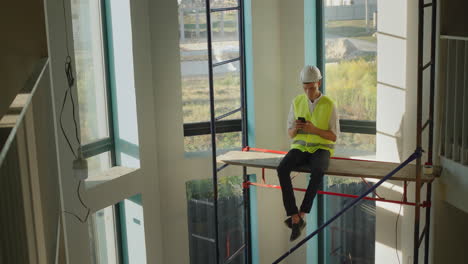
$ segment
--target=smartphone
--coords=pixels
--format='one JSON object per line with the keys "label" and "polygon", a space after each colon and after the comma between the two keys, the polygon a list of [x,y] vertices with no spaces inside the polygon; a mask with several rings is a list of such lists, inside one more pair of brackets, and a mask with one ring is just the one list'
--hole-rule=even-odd
{"label": "smartphone", "polygon": [[304,123],[306,122],[305,118],[303,117],[298,117],[298,121],[299,120]]}

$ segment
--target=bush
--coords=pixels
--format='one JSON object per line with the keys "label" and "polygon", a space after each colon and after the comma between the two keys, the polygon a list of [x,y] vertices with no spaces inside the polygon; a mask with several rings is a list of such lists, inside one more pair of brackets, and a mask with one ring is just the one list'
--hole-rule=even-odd
{"label": "bush", "polygon": [[326,92],[337,104],[338,112],[341,119],[366,120],[376,120],[376,97],[377,75],[377,64],[375,59],[366,58],[366,60],[362,58],[355,60],[347,61],[343,61],[339,63],[330,63],[326,65]]}

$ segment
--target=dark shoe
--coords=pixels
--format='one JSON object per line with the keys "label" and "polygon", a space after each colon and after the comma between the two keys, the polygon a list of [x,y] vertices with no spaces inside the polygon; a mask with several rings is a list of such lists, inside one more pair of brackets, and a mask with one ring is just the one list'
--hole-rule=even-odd
{"label": "dark shoe", "polygon": [[289,228],[291,229],[292,227],[292,219],[293,218],[289,217],[285,220],[284,219],[284,224]]}
{"label": "dark shoe", "polygon": [[296,224],[292,224],[292,230],[290,238],[290,241],[294,241],[295,240],[301,235],[301,231],[303,230],[306,225],[306,222],[301,218],[299,222]]}

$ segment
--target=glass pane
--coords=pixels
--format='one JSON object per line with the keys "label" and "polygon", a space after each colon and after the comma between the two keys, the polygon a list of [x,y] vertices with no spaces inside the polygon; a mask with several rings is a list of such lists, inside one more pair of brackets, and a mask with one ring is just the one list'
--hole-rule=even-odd
{"label": "glass pane", "polygon": [[208,71],[208,62],[205,57],[204,61],[181,61],[182,77],[182,90],[183,112],[183,119],[184,123],[201,122],[210,120],[209,84]]}
{"label": "glass pane", "polygon": [[325,77],[326,93],[332,97],[337,103],[340,119],[365,120],[376,120],[377,57],[376,18],[377,0],[359,1],[335,1],[331,0],[325,2],[325,25],[324,29],[326,62]]}
{"label": "glass pane", "polygon": [[[206,135],[194,136],[188,137],[184,137],[185,149],[186,152],[196,152],[211,151],[211,135]],[[237,148],[241,148],[242,144],[242,132],[230,132],[228,133],[221,133],[216,135],[217,145],[217,150],[224,150]]]}
{"label": "glass pane", "polygon": [[98,155],[93,156],[87,159],[88,163],[88,177],[93,178],[91,177],[95,176],[101,172],[111,168],[112,164],[111,163],[111,153],[109,152],[105,152]]}
{"label": "glass pane", "polygon": [[340,157],[347,157],[354,158],[369,159],[374,160],[376,151],[376,135],[363,134],[349,133],[340,133],[335,148],[335,156]]}
{"label": "glass pane", "polygon": [[238,0],[210,0],[210,5],[212,9],[215,8],[223,8],[234,7],[238,6]]}
{"label": "glass pane", "polygon": [[[219,116],[231,111],[232,111],[241,107],[240,96],[241,89],[240,84],[240,65],[239,61],[234,62],[222,65],[215,68],[214,77],[214,82],[215,112],[215,116]],[[225,119],[241,119],[241,113],[240,111],[235,114],[227,117]]]}
{"label": "glass pane", "polygon": [[106,87],[104,54],[103,49],[103,37],[101,23],[101,16],[100,1],[83,0],[81,1],[71,1],[72,20],[75,53],[76,79],[78,93],[80,121],[81,135],[82,144],[86,144],[99,139],[104,138],[109,136]]}
{"label": "glass pane", "polygon": [[93,255],[94,259],[94,263],[100,264],[115,263],[119,263],[118,254],[118,245],[116,233],[116,222],[115,217],[114,206],[110,206],[93,214],[90,222],[91,238],[91,243],[94,244],[94,253]]}
{"label": "glass pane", "polygon": [[219,12],[212,13],[212,35],[213,57],[213,61],[214,63],[223,61],[239,57],[239,34],[238,16],[239,12],[236,10],[233,11]]}
{"label": "glass pane", "polygon": [[122,247],[124,259],[124,263],[146,263],[145,231],[144,230],[144,219],[142,203],[142,196],[139,194],[124,200],[124,201],[119,204],[120,208],[120,212],[122,239]]}
{"label": "glass pane", "polygon": [[[325,229],[325,256],[326,263],[375,263],[375,234],[376,212],[375,201],[363,200],[349,210]],[[355,178],[326,176],[324,187],[326,191],[358,195],[364,192],[369,188],[367,184]],[[324,201],[325,214],[323,219],[329,219],[344,208],[352,199],[333,196],[325,196]]]}
{"label": "glass pane", "polygon": [[123,157],[124,155],[139,158],[139,146],[135,88],[133,60],[132,26],[130,14],[130,4],[129,0],[117,1],[106,0],[106,16],[108,28],[108,41],[110,65],[111,82],[113,97],[113,108],[115,119],[119,122],[114,122],[116,139],[116,159],[118,165],[133,167],[139,167],[139,162],[136,163],[132,162],[128,163]]}
{"label": "glass pane", "polygon": [[206,24],[206,15],[204,1],[181,1],[179,4],[179,18],[180,48],[182,87],[183,113],[184,123],[208,121],[210,119],[209,108],[208,54],[207,49]]}
{"label": "glass pane", "polygon": [[[190,263],[195,264],[216,263],[215,223],[214,216],[213,187],[212,178],[200,180],[194,180],[186,182],[189,238],[190,259]],[[242,187],[242,176],[238,175],[219,176],[218,185],[218,231],[220,259],[222,264],[233,256],[231,263],[244,263],[244,252],[242,251],[235,255],[241,248],[245,242],[244,233],[244,217]]]}

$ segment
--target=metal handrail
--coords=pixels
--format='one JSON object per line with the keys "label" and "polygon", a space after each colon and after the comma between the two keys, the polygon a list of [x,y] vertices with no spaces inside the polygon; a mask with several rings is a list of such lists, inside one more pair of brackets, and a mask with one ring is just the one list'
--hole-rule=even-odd
{"label": "metal handrail", "polygon": [[3,163],[13,141],[16,135],[18,128],[24,119],[27,112],[31,103],[32,99],[43,76],[45,71],[49,64],[49,58],[45,58],[44,65],[42,66],[38,76],[36,80],[35,80],[28,97],[26,100],[25,104],[19,114],[15,124],[10,132],[8,137],[0,152],[0,168]]}

